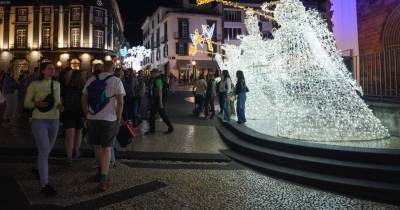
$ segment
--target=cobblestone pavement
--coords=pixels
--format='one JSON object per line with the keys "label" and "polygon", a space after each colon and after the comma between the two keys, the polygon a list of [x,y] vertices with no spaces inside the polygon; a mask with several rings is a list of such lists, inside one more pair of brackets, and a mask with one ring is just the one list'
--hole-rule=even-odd
{"label": "cobblestone pavement", "polygon": [[[134,155],[129,158],[119,158],[116,167],[111,170],[112,185],[107,192],[101,193],[97,191],[97,184],[93,177],[96,165],[93,159],[87,157],[74,161],[72,168],[63,165],[65,159],[54,157],[50,159],[50,181],[60,193],[56,198],[45,198],[39,192],[39,182],[31,172],[35,165],[35,157],[30,155],[17,156],[0,154],[0,209],[145,209],[288,209],[400,209],[396,206],[357,199],[310,188],[260,174],[247,169],[238,164],[227,159],[215,158],[208,159],[203,157],[215,155],[221,155],[220,150],[227,149],[215,130],[213,121],[194,118],[191,113],[193,106],[190,102],[190,92],[178,92],[171,98],[168,111],[176,129],[172,135],[162,135],[166,127],[158,121],[157,134],[150,136],[141,135],[146,129],[146,124],[142,125],[137,139],[127,148],[118,150]],[[28,123],[22,121],[14,128],[6,129],[0,128],[0,152],[2,148],[13,148],[16,152],[22,148],[34,149],[34,143],[30,135]],[[138,154],[143,153],[154,158],[136,158]],[[62,150],[63,141],[61,137],[57,144],[57,148]],[[163,155],[173,157],[170,161],[162,159]],[[90,148],[84,144],[84,148]]]}

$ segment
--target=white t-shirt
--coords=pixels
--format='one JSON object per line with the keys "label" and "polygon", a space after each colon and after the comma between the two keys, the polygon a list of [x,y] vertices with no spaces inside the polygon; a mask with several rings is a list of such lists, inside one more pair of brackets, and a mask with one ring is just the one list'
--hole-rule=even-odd
{"label": "white t-shirt", "polygon": [[203,79],[199,79],[201,80],[196,80],[194,84],[195,89],[196,93],[197,94],[205,96],[206,94],[207,86],[207,82]]}
{"label": "white t-shirt", "polygon": [[[106,82],[107,83],[106,90],[106,95],[109,97],[114,96],[114,97],[110,98],[110,102],[106,105],[106,107],[98,113],[92,116],[89,112],[87,118],[87,119],[91,120],[95,120],[116,121],[117,119],[117,115],[116,111],[117,105],[116,97],[115,96],[120,95],[125,96],[126,94],[122,81],[117,77],[113,77],[109,78]],[[88,79],[88,80],[85,85],[83,90],[83,94],[88,95],[87,91],[87,87],[96,79],[94,75]],[[114,74],[108,73],[100,73],[99,75],[99,79],[104,79],[108,76]]]}

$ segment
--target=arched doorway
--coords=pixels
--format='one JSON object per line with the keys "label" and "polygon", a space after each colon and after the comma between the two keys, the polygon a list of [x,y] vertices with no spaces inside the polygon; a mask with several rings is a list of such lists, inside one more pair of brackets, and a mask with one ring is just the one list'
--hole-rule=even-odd
{"label": "arched doorway", "polygon": [[382,37],[385,48],[391,48],[395,47],[399,48],[400,46],[400,35],[399,37],[400,31],[400,6],[398,6],[388,17],[385,24]]}
{"label": "arched doorway", "polygon": [[382,41],[384,46],[383,53],[383,66],[384,71],[382,72],[384,77],[382,83],[385,93],[391,96],[399,97],[400,95],[400,42],[400,5],[392,11],[392,12],[387,18],[382,35]]}
{"label": "arched doorway", "polygon": [[25,59],[14,59],[12,63],[12,69],[14,74],[14,78],[17,79],[18,79],[21,73],[24,72],[28,72],[29,70],[29,62]]}

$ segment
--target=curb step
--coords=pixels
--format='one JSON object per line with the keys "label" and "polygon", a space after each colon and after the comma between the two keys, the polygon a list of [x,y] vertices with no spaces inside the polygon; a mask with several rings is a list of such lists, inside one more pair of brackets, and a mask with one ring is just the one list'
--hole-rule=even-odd
{"label": "curb step", "polygon": [[[398,166],[371,164],[349,161],[338,160],[304,155],[294,154],[279,150],[272,149],[252,144],[241,140],[225,128],[221,126],[217,128],[219,133],[229,144],[233,144],[233,150],[240,147],[240,151],[243,153],[249,154],[249,156],[265,156],[257,159],[261,159],[271,162],[275,159],[280,162],[285,161],[287,164],[292,163],[294,167],[301,169],[301,167],[305,167],[307,163],[312,170],[320,171],[319,167],[324,167],[323,169],[327,174],[329,170],[333,174],[340,175],[340,172],[347,170],[351,171],[351,177],[355,178],[357,175],[365,177],[365,176],[369,176],[372,181],[380,181],[396,183],[400,183],[400,167]],[[378,174],[383,177],[375,177],[374,174]]]}
{"label": "curb step", "polygon": [[[258,171],[280,178],[322,189],[371,200],[395,204],[400,204],[400,166],[398,161],[400,157],[400,151],[394,150],[389,150],[386,154],[384,149],[354,148],[352,147],[316,145],[313,150],[313,144],[296,142],[292,143],[285,139],[280,140],[278,137],[263,136],[253,132],[248,128],[236,127],[232,124],[220,122],[216,127],[221,137],[229,145],[230,150],[222,152],[228,157]],[[377,161],[376,158],[382,158]]]}

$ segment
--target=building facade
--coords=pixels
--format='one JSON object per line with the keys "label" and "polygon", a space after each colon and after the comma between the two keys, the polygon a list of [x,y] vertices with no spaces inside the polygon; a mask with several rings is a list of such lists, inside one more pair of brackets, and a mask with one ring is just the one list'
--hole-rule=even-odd
{"label": "building facade", "polygon": [[358,36],[360,58],[360,83],[363,88],[365,95],[372,97],[377,97],[383,99],[400,99],[400,1],[396,0],[371,0],[367,1],[361,0],[357,0]]}
{"label": "building facade", "polygon": [[[145,64],[149,65],[153,68],[158,68],[163,72],[176,78],[181,82],[188,81],[191,76],[209,72],[213,72],[218,68],[217,64],[214,60],[212,54],[202,53],[198,53],[194,56],[189,56],[189,49],[192,44],[190,36],[197,28],[201,33],[202,25],[215,25],[215,29],[213,39],[214,42],[222,43],[222,25],[220,7],[213,5],[208,5],[198,8],[195,1],[184,0],[182,1],[176,1],[175,7],[168,6],[161,6],[154,12],[152,16],[148,17],[142,25],[143,37],[143,45],[147,48],[152,50],[152,56],[145,60]],[[220,52],[220,46],[214,46],[214,52]]]}
{"label": "building facade", "polygon": [[[152,68],[158,68],[167,74],[171,73],[182,82],[189,79],[193,73],[196,76],[201,73],[212,72],[216,71],[218,67],[213,55],[209,53],[198,53],[194,56],[189,56],[189,49],[192,44],[189,34],[194,33],[195,29],[202,30],[202,25],[210,25],[215,24],[215,30],[213,40],[218,43],[214,48],[216,53],[223,53],[219,44],[230,44],[239,45],[240,41],[238,37],[247,33],[244,23],[245,13],[243,10],[215,3],[198,7],[195,0],[174,0],[167,6],[160,6],[151,16],[146,19],[142,25],[143,37],[143,45],[147,48],[152,50],[152,54],[151,58],[145,60],[145,64],[151,65]],[[304,4],[309,8],[314,8],[325,14],[323,15],[329,17],[330,13],[330,0],[303,0]],[[260,30],[265,37],[271,37],[271,32],[273,27],[273,23],[263,18],[260,18]],[[249,7],[259,8],[265,0],[237,0],[236,2],[243,4]]]}
{"label": "building facade", "polygon": [[40,62],[49,61],[55,64],[60,68],[70,65],[75,69],[90,70],[93,63],[97,60],[111,59],[116,56],[116,53],[125,42],[123,32],[124,28],[118,5],[116,0],[87,0],[83,1],[73,0],[53,1],[55,0],[34,0],[30,1],[20,0],[12,0],[0,4],[0,70],[12,69],[17,75],[22,71],[30,71],[39,66]]}

